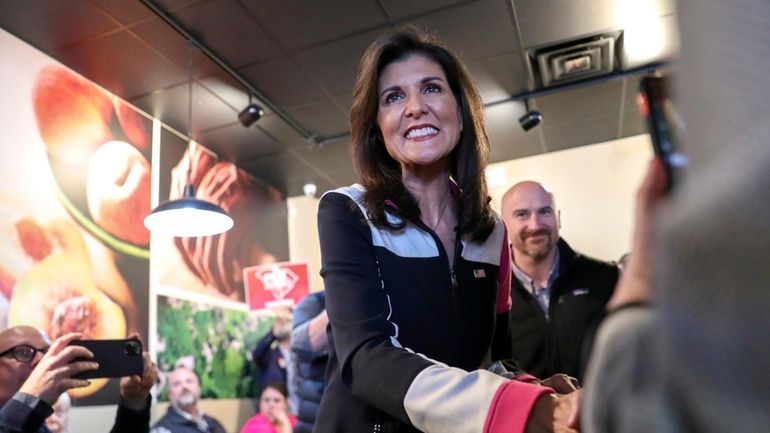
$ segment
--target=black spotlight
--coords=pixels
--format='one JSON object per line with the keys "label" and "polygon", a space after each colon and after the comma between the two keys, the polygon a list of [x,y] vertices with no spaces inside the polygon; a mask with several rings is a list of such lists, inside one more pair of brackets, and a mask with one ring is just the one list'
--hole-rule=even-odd
{"label": "black spotlight", "polygon": [[240,121],[244,127],[248,127],[257,121],[263,116],[264,112],[261,106],[257,104],[252,102],[251,98],[251,94],[249,94],[249,105],[237,115]]}
{"label": "black spotlight", "polygon": [[529,107],[528,100],[525,99],[525,108],[526,112],[523,116],[518,119],[519,122],[524,131],[528,131],[533,128],[539,125],[543,118],[542,114],[536,110],[530,110]]}

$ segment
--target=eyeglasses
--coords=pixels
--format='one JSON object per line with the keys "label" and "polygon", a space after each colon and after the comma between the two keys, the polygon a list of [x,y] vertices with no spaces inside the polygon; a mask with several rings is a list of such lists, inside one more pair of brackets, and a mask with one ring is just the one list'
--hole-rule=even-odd
{"label": "eyeglasses", "polygon": [[15,358],[18,362],[28,363],[33,361],[35,357],[37,352],[44,354],[47,352],[48,348],[39,349],[29,345],[19,345],[9,349],[4,352],[0,353],[0,357],[3,357],[9,354]]}

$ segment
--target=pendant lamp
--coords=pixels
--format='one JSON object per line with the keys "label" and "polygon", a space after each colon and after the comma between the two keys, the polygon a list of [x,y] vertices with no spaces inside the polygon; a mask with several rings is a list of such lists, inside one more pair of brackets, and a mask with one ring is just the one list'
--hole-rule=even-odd
{"label": "pendant lamp", "polygon": [[193,76],[192,55],[193,41],[189,39],[189,65],[188,69],[189,77],[188,106],[188,145],[187,150],[190,163],[186,175],[187,179],[182,198],[164,202],[155,208],[144,220],[145,227],[153,233],[170,236],[181,237],[195,237],[208,236],[222,233],[233,227],[233,220],[221,207],[213,203],[195,198],[195,187],[191,184],[192,154],[194,150],[194,143],[192,139],[192,90]]}

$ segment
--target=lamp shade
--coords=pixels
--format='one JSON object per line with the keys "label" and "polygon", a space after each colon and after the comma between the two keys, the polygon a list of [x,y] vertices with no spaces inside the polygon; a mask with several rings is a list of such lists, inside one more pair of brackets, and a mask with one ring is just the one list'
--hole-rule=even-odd
{"label": "lamp shade", "polygon": [[232,228],[234,223],[232,219],[220,206],[194,197],[194,187],[188,184],[185,188],[185,193],[183,198],[168,201],[160,205],[144,218],[144,226],[153,233],[178,237],[197,237],[214,235],[222,233]]}

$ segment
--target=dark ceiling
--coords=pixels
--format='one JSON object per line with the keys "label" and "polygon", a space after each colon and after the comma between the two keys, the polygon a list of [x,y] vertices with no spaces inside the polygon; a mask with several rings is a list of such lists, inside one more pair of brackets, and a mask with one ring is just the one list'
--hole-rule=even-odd
{"label": "dark ceiling", "polygon": [[[153,0],[3,0],[0,4],[1,27],[179,131],[188,132],[188,38],[193,38],[201,48],[193,51],[193,137],[225,159],[232,161],[289,196],[301,195],[303,183],[316,182],[319,192],[356,180],[349,157],[348,114],[356,66],[366,46],[382,31],[411,23],[438,35],[467,63],[484,99],[492,144],[491,162],[502,161],[635,135],[645,132],[633,102],[640,72],[666,60],[676,48],[673,1],[657,0]],[[614,73],[575,85],[545,91],[527,59],[530,51],[604,32],[622,35],[615,40]],[[623,53],[629,14],[637,24],[644,18],[632,9],[646,3],[647,24],[663,29],[663,48],[648,58],[630,58]],[[266,115],[249,129],[239,124],[237,114],[248,104],[247,87],[263,96]],[[516,120],[524,111],[522,98],[529,94],[531,105],[545,116],[541,126],[525,133]]]}

